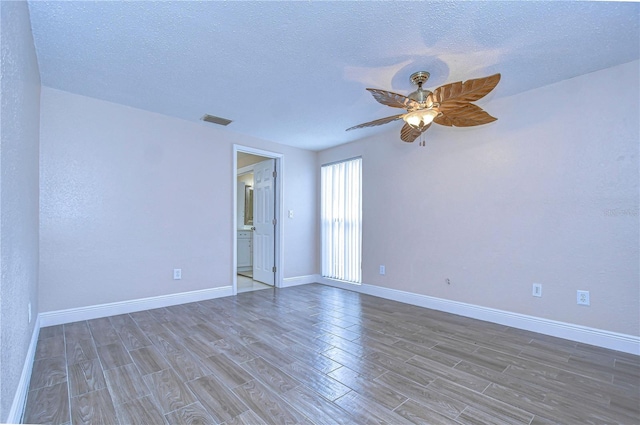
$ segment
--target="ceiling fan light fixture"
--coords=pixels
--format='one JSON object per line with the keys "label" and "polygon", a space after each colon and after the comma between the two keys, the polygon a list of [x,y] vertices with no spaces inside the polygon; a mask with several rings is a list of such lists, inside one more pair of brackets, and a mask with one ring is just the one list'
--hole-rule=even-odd
{"label": "ceiling fan light fixture", "polygon": [[439,111],[435,108],[429,108],[427,109],[421,109],[414,111],[408,113],[403,116],[403,120],[410,126],[416,129],[421,130],[427,126],[439,115]]}

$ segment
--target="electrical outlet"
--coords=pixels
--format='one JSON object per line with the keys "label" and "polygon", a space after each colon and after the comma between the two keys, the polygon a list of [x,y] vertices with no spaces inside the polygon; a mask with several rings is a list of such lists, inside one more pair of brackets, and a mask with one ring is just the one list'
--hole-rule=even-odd
{"label": "electrical outlet", "polygon": [[288,218],[293,219],[294,217],[294,211],[292,210],[288,210]]}
{"label": "electrical outlet", "polygon": [[448,286],[449,284],[450,286],[451,282],[450,278],[446,278],[445,281]]}
{"label": "electrical outlet", "polygon": [[589,291],[577,290],[577,303],[578,305],[582,305],[589,306],[590,304],[590,298]]}
{"label": "electrical outlet", "polygon": [[538,283],[534,283],[533,285],[532,294],[535,297],[541,297],[542,295],[542,285]]}
{"label": "electrical outlet", "polygon": [[176,280],[181,280],[181,269],[173,269],[173,279]]}
{"label": "electrical outlet", "polygon": [[386,269],[384,265],[380,265],[379,268],[379,274],[381,275],[385,275],[386,271]]}
{"label": "electrical outlet", "polygon": [[31,302],[29,302],[28,305],[28,323],[31,323],[32,317],[32,311]]}

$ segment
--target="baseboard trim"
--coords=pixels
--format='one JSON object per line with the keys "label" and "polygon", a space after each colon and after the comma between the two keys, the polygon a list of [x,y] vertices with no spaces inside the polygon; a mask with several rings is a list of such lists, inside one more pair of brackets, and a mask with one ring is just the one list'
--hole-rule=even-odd
{"label": "baseboard trim", "polygon": [[313,283],[317,282],[319,278],[319,275],[305,275],[303,276],[299,276],[287,278],[284,278],[281,287],[283,288],[301,285]]}
{"label": "baseboard trim", "polygon": [[39,314],[40,324],[43,327],[56,325],[117,315],[187,303],[201,301],[209,299],[224,297],[233,295],[232,290],[232,286],[223,286],[225,287],[212,288],[146,298],[130,300],[96,305],[41,313]]}
{"label": "baseboard trim", "polygon": [[37,316],[35,321],[31,339],[16,392],[14,398],[7,420],[9,424],[16,423],[14,424],[22,423],[22,419],[26,405],[27,398],[33,366],[35,358],[35,354],[38,340],[39,332],[41,325],[39,316]]}
{"label": "baseboard trim", "polygon": [[603,330],[506,311],[403,291],[366,284],[356,285],[319,277],[314,282],[409,304],[472,318],[570,340],[632,354],[640,355],[640,337]]}

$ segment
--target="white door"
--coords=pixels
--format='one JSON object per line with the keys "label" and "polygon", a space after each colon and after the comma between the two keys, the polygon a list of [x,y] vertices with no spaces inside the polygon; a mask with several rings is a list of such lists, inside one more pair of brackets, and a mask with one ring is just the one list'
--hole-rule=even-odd
{"label": "white door", "polygon": [[253,255],[253,279],[274,286],[275,275],[273,270],[274,264],[274,246],[275,236],[274,221],[275,215],[275,188],[273,175],[275,160],[270,159],[254,165],[254,216]]}

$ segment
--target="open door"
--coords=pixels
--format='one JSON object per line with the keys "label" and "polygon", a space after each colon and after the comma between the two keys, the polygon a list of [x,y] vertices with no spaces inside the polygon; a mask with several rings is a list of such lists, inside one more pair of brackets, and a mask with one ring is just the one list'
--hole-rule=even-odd
{"label": "open door", "polygon": [[254,165],[254,186],[253,199],[254,203],[253,238],[253,279],[269,285],[275,286],[275,270],[274,253],[275,231],[275,159],[270,159]]}

